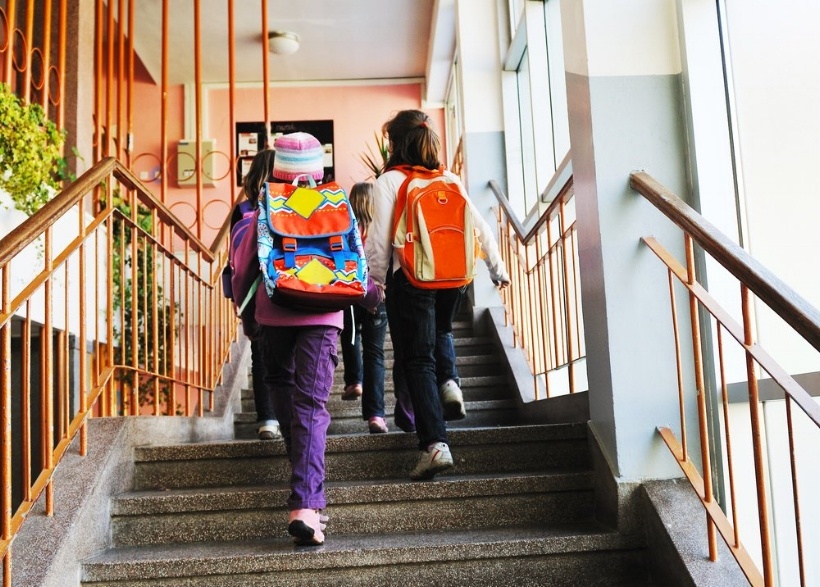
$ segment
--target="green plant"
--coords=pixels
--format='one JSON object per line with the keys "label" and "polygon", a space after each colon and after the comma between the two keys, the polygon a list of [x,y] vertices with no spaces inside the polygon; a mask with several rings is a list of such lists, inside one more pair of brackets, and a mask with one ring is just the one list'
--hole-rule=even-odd
{"label": "green plant", "polygon": [[389,158],[389,152],[386,139],[374,132],[374,136],[376,145],[376,152],[373,151],[372,145],[367,145],[367,151],[360,154],[361,159],[369,171],[373,173],[373,177],[378,178],[384,172],[385,166]]}
{"label": "green plant", "polygon": [[61,148],[65,139],[65,133],[57,128],[38,104],[26,104],[12,92],[8,85],[0,83],[0,187],[8,192],[16,207],[28,215],[35,213],[52,197],[53,191],[59,189],[59,179],[65,175],[65,162],[61,155]]}

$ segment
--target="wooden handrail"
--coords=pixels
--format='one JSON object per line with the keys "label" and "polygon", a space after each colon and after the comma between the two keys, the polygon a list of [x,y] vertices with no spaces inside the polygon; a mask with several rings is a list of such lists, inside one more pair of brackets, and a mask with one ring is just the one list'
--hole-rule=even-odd
{"label": "wooden handrail", "polygon": [[644,197],[680,228],[691,235],[694,240],[734,276],[743,283],[816,349],[820,351],[820,312],[785,283],[738,245],[729,239],[707,220],[693,210],[677,196],[645,172],[637,171],[630,174],[630,186]]}
{"label": "wooden handrail", "polygon": [[[687,423],[683,397],[686,391],[681,379],[681,340],[677,328],[674,335],[678,372],[681,443],[675,437],[675,432],[667,425],[658,426],[657,430],[698,495],[707,512],[706,530],[711,561],[717,559],[717,528],[751,585],[775,585],[776,556],[770,519],[777,503],[788,518],[788,505],[774,497],[778,490],[768,478],[773,457],[767,445],[778,446],[783,438],[787,439],[791,480],[791,499],[794,513],[800,583],[805,585],[805,566],[799,502],[798,451],[792,405],[799,407],[809,423],[820,429],[820,407],[806,390],[755,341],[755,326],[752,312],[753,296],[765,304],[816,350],[820,350],[820,312],[677,196],[643,171],[635,171],[630,176],[630,186],[643,196],[683,232],[686,266],[677,261],[654,237],[646,236],[641,239],[666,267],[669,279],[673,322],[676,306],[673,284],[675,280],[688,291],[688,304],[692,343],[695,353],[691,364],[694,370],[700,455],[700,468],[690,459],[685,432]],[[751,452],[754,471],[754,492],[762,572],[740,539],[737,486],[734,473],[733,440],[731,435],[723,333],[728,333],[743,349],[748,395],[748,415],[751,434],[744,444]],[[741,323],[737,322],[709,293],[697,279],[693,252],[696,245],[737,279],[740,287]],[[760,395],[758,369],[766,372],[785,395],[785,429],[781,429],[774,414],[764,417]],[[703,371],[707,353],[716,356],[716,399],[723,403],[723,417],[708,415]],[[731,499],[719,507],[712,486],[713,471],[710,462],[714,453],[720,461],[717,470],[726,470]],[[715,328],[715,350],[705,351],[701,343],[700,312]],[[710,422],[714,419],[721,432],[710,433]],[[722,448],[719,452],[710,448],[717,442]],[[731,508],[731,521],[723,507]]]}
{"label": "wooden handrail", "polygon": [[[555,197],[547,208],[539,217],[528,232],[524,225],[518,220],[517,215],[510,204],[508,199],[496,180],[489,180],[489,186],[503,210],[522,245],[526,245],[530,244],[539,232],[541,228],[556,212],[565,195],[573,188],[573,177],[571,174],[566,182],[562,185]],[[547,191],[553,186],[548,186]]]}
{"label": "wooden handrail", "polygon": [[[237,319],[230,301],[217,293],[220,265],[225,262],[228,218],[210,248],[205,245],[116,158],[103,158],[0,241],[0,276],[2,280],[2,307],[0,311],[0,345],[7,368],[0,374],[0,405],[11,406],[13,394],[41,393],[44,400],[39,426],[45,451],[42,466],[27,463],[20,475],[26,492],[13,511],[10,490],[4,490],[0,515],[0,561],[8,569],[11,543],[34,503],[45,493],[47,516],[54,512],[53,473],[76,435],[80,435],[80,455],[86,452],[85,422],[93,416],[141,415],[143,406],[154,414],[197,416],[214,409],[214,398],[236,331]],[[59,344],[42,349],[40,380],[33,382],[30,353],[16,359],[11,358],[12,316],[19,321],[23,338],[40,320],[40,336],[50,342],[56,333],[74,333],[87,344],[91,367],[82,360],[76,392],[81,401],[56,419],[52,406],[68,407],[70,387],[50,383],[66,362]],[[4,408],[3,445],[0,466],[4,488],[12,487],[11,435],[28,423],[26,414],[17,415]],[[15,260],[43,236],[42,267],[30,267]],[[102,193],[110,197],[94,218],[86,221],[83,215]],[[118,188],[131,209],[129,214],[117,209],[109,199]],[[32,317],[31,301],[38,294],[47,300],[41,316]],[[153,226],[141,227],[136,206],[148,208]],[[141,273],[149,267],[167,280],[147,282]],[[12,391],[11,373],[18,368],[23,375],[19,390]],[[77,213],[81,222],[61,226],[59,221]],[[26,454],[30,454],[31,431],[23,433]],[[60,298],[60,311],[54,312],[53,299]],[[64,277],[76,270],[77,280]],[[149,393],[148,402],[139,396]],[[58,240],[52,233],[62,231]],[[83,295],[95,291],[97,296]]]}
{"label": "wooden handrail", "polygon": [[182,225],[168,207],[159,200],[126,168],[115,157],[105,157],[93,166],[46,204],[34,215],[28,218],[15,229],[0,240],[0,266],[4,266],[16,255],[35,240],[50,226],[74,206],[92,189],[112,174],[127,187],[136,190],[139,200],[157,211],[158,216],[173,228],[174,232],[189,241],[192,248],[203,255],[209,262],[213,260],[225,236],[223,227],[211,247],[205,246],[186,226]]}

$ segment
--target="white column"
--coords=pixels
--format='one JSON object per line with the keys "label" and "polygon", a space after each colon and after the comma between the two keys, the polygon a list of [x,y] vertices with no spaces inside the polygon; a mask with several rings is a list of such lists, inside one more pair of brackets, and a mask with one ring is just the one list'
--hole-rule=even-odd
{"label": "white column", "polygon": [[[497,201],[488,186],[490,179],[505,181],[504,156],[503,113],[501,89],[501,71],[502,67],[498,26],[496,0],[456,0],[456,21],[458,56],[458,73],[461,84],[461,101],[463,117],[463,143],[467,189],[471,197],[491,226],[496,227],[495,216],[492,210]],[[479,274],[473,285],[474,305],[482,307],[496,306],[501,304],[500,298],[490,280],[483,263],[479,263]]]}
{"label": "white column", "polygon": [[[681,70],[675,0],[563,0],[561,6],[576,200],[590,396],[591,427],[616,478],[623,481],[680,476],[680,471],[656,432],[657,425],[678,426],[675,355],[665,268],[640,241],[641,236],[654,235],[679,256],[682,251],[681,237],[649,203],[628,188],[629,172],[643,168],[682,197],[687,195],[687,179],[685,123],[681,115]],[[683,351],[691,357],[691,343]]]}

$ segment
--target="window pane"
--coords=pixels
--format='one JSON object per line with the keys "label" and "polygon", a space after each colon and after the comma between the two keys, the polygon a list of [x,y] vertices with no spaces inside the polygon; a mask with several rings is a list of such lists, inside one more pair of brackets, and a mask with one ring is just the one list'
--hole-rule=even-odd
{"label": "window pane", "polygon": [[535,150],[534,143],[534,127],[533,123],[528,52],[526,50],[517,71],[517,79],[521,140],[522,168],[524,187],[524,209],[528,210],[537,200],[539,194],[537,192]]}

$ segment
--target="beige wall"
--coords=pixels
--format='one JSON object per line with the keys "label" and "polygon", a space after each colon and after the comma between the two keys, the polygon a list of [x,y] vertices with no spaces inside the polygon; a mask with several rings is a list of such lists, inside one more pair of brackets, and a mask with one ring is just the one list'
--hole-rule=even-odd
{"label": "beige wall", "polygon": [[[374,132],[380,133],[381,125],[398,110],[422,108],[421,83],[333,86],[318,85],[271,87],[269,94],[269,112],[273,121],[302,120],[333,120],[336,181],[348,190],[354,182],[367,180],[370,173],[358,157],[370,145],[375,146]],[[234,178],[229,166],[230,147],[232,136],[229,114],[229,93],[226,85],[206,86],[203,92],[203,139],[215,139],[218,154],[212,155],[214,186],[204,187],[201,195],[203,227],[202,240],[208,245],[228,214],[232,193],[231,184]],[[135,92],[134,145],[133,170],[138,177],[146,177],[148,184],[159,197],[160,180],[150,181],[160,167],[161,138],[160,131],[161,104],[159,88],[146,75],[138,81]],[[178,188],[176,182],[176,144],[181,139],[194,139],[185,135],[185,98],[182,86],[174,86],[168,92],[168,124],[169,160],[168,188],[165,198],[167,205],[191,228],[196,222],[196,188]],[[235,89],[235,121],[251,122],[264,120],[264,107],[261,87]],[[427,109],[443,136],[444,128],[444,109]]]}

